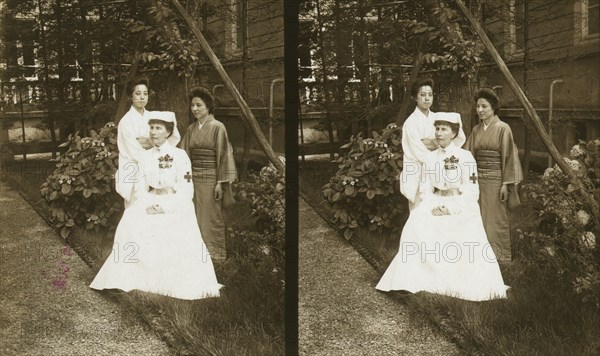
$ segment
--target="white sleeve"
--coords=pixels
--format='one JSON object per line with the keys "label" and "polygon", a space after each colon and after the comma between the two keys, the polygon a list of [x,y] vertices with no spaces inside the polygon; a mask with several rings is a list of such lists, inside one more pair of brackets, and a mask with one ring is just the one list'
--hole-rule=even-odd
{"label": "white sleeve", "polygon": [[427,206],[430,211],[433,207],[437,206],[437,198],[435,194],[435,188],[431,179],[431,173],[436,171],[435,170],[429,171],[427,167],[435,167],[435,160],[430,151],[430,153],[425,157],[425,161],[423,165],[423,170],[422,179],[419,192],[421,200],[422,200],[420,204],[423,204]]}
{"label": "white sleeve", "polygon": [[124,156],[129,159],[133,160],[137,162],[142,162],[145,150],[137,140],[136,133],[132,124],[131,120],[129,120],[126,114],[119,123],[118,127],[117,136],[117,144],[120,154]]}
{"label": "white sleeve", "polygon": [[478,201],[480,192],[478,182],[477,167],[475,159],[470,151],[463,150],[463,161],[460,165],[461,173],[461,181],[460,190],[465,201]]}
{"label": "white sleeve", "polygon": [[177,195],[177,200],[192,200],[194,193],[194,187],[192,177],[191,161],[187,155],[184,150],[179,150],[177,157],[178,162],[176,165],[176,183],[174,187]]}
{"label": "white sleeve", "polygon": [[418,128],[418,123],[414,120],[407,120],[403,126],[402,133],[402,147],[404,154],[404,156],[411,160],[420,162],[424,162],[426,155],[430,152],[429,150],[421,140],[424,138],[420,136]]}

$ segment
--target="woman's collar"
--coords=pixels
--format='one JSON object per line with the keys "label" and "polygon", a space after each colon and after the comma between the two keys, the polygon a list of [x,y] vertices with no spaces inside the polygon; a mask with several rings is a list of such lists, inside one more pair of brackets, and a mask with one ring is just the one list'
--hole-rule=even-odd
{"label": "woman's collar", "polygon": [[446,147],[442,148],[441,146],[439,147],[440,151],[442,150],[447,153],[455,150],[457,146],[455,145],[453,139]]}
{"label": "woman's collar", "polygon": [[142,113],[140,113],[132,104],[129,111],[130,112],[136,113],[135,114],[143,117],[144,116],[148,113],[148,112],[149,111],[144,108]]}
{"label": "woman's collar", "polygon": [[214,119],[214,116],[212,114],[208,114],[208,115],[202,124],[200,121],[201,120],[197,120],[198,123],[200,127],[201,127],[210,121]]}
{"label": "woman's collar", "polygon": [[431,109],[429,109],[427,115],[420,110],[418,106],[416,107],[415,108],[415,112],[416,112],[421,116],[426,117],[424,118],[428,118],[430,117],[432,113]]}
{"label": "woman's collar", "polygon": [[171,146],[168,139],[161,145],[159,146],[154,146],[154,148],[158,148],[161,152],[170,148]]}

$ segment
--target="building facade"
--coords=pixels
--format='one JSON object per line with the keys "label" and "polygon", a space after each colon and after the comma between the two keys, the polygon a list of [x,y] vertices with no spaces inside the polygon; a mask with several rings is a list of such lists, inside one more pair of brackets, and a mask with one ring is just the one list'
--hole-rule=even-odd
{"label": "building facade", "polygon": [[[506,63],[512,75],[519,84],[536,110],[559,151],[565,153],[580,140],[591,140],[600,137],[600,65],[599,0],[576,0],[570,1],[548,0],[495,0],[486,2],[480,10],[487,34]],[[486,63],[481,67],[477,85],[493,87],[500,96],[502,106],[499,116],[512,127],[517,145],[521,150],[525,147],[526,131],[523,119],[524,110],[495,63]],[[532,160],[544,167],[546,160],[545,148],[534,129],[530,128],[531,136]],[[460,88],[445,83],[446,91],[461,92]],[[464,113],[468,117],[477,118],[472,111]],[[552,128],[548,123],[552,115]]]}

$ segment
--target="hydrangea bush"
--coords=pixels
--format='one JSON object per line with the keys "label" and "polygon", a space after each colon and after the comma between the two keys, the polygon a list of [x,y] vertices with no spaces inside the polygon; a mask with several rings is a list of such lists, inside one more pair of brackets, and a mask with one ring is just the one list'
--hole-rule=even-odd
{"label": "hydrangea bush", "polygon": [[400,227],[399,221],[403,212],[404,203],[399,192],[399,176],[402,166],[401,130],[396,124],[392,123],[379,132],[373,132],[373,138],[363,138],[362,135],[352,136],[349,143],[340,148],[349,149],[347,153],[336,160],[339,168],[337,172],[322,189],[324,197],[329,204],[339,228],[343,230],[345,238],[350,239],[358,227],[367,228],[371,231],[398,231]]}
{"label": "hydrangea bush", "polygon": [[523,189],[528,199],[532,201],[535,210],[539,212],[539,224],[530,231],[519,231],[518,246],[523,258],[528,259],[530,263],[546,265],[559,278],[566,283],[572,285],[574,291],[585,302],[595,303],[600,307],[600,251],[597,245],[597,239],[600,233],[599,217],[592,214],[583,203],[583,194],[591,194],[596,201],[600,201],[600,138],[586,143],[582,142],[572,148],[568,157],[563,158],[582,181],[586,190],[582,191],[572,184],[566,174],[556,165],[545,170],[540,183],[525,184]]}
{"label": "hydrangea bush", "polygon": [[59,146],[67,148],[66,152],[56,159],[56,169],[41,186],[41,193],[48,203],[51,210],[51,218],[54,225],[60,232],[61,236],[66,238],[74,226],[82,226],[89,230],[98,231],[102,228],[115,229],[123,208],[122,200],[115,190],[115,173],[118,166],[118,150],[116,141],[117,129],[115,123],[109,122],[97,132],[92,130],[89,137],[81,137],[77,134],[69,136],[68,141]]}
{"label": "hydrangea bush", "polygon": [[284,172],[279,172],[272,164],[262,168],[258,174],[250,174],[248,182],[240,182],[235,185],[235,196],[238,203],[250,205],[253,220],[247,222],[244,229],[240,228],[230,231],[232,240],[238,247],[236,253],[241,254],[253,261],[253,266],[257,269],[267,269],[269,274],[273,276],[271,280],[279,285],[283,289],[285,253],[285,179]]}

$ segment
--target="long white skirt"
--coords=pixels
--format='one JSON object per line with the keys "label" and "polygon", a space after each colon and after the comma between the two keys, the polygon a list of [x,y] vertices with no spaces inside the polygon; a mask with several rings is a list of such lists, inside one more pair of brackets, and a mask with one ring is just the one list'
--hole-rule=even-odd
{"label": "long white skirt", "polygon": [[[403,290],[415,293],[421,291],[436,293],[473,301],[481,301],[499,298],[506,298],[506,291],[509,287],[505,285],[494,253],[487,239],[477,202],[462,205],[462,212],[457,215],[433,216],[430,207],[425,204],[420,205],[412,211],[402,232],[399,251],[375,288],[382,291]],[[459,197],[449,197],[446,199],[456,199]]]}
{"label": "long white skirt", "polygon": [[[155,293],[188,300],[219,296],[219,290],[222,286],[217,281],[212,261],[198,227],[192,200],[176,203],[176,211],[152,215],[146,212],[147,202],[138,200],[135,204],[126,209],[116,231],[112,252],[90,285],[94,289],[119,289],[125,291],[138,290]],[[153,202],[172,198],[168,196],[157,196]],[[164,205],[173,206],[173,200]]]}

